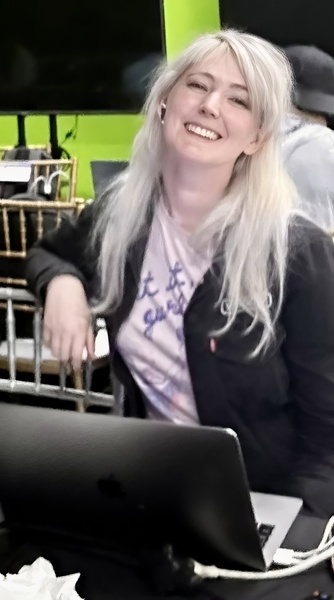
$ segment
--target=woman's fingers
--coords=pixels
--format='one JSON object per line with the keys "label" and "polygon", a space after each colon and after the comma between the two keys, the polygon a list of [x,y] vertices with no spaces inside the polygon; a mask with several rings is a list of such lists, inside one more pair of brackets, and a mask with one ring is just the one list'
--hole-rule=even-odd
{"label": "woman's fingers", "polygon": [[86,337],[87,333],[86,330],[82,330],[77,332],[75,336],[72,336],[72,340],[71,355],[69,359],[72,365],[74,370],[79,370],[81,367],[83,357],[83,353],[86,345]]}
{"label": "woman's fingers", "polygon": [[46,324],[44,320],[43,327],[43,340],[44,344],[48,347],[50,347],[51,344],[52,332],[51,330]]}
{"label": "woman's fingers", "polygon": [[91,329],[91,319],[90,310],[82,283],[76,277],[63,275],[55,278],[48,286],[45,306],[43,339],[45,344],[50,347],[54,356],[59,360],[63,362],[71,362],[76,369],[79,369],[81,365],[83,352],[86,346],[88,354],[93,356],[94,352],[94,340],[93,333]]}
{"label": "woman's fingers", "polygon": [[66,332],[64,332],[60,341],[60,343],[58,349],[58,354],[57,358],[62,362],[67,362],[70,360],[73,343],[73,334]]}
{"label": "woman's fingers", "polygon": [[95,354],[95,337],[94,335],[92,326],[90,326],[87,333],[86,340],[86,345],[88,358],[92,360],[94,358]]}

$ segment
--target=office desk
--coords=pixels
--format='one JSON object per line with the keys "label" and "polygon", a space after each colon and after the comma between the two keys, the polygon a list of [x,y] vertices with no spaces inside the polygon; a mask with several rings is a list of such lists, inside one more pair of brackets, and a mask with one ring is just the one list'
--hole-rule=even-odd
{"label": "office desk", "polygon": [[[0,572],[4,572],[5,566],[8,562],[9,554],[13,570],[17,571],[25,562],[31,562],[41,554],[51,561],[58,575],[80,572],[81,576],[77,588],[79,594],[87,600],[157,600],[161,597],[148,586],[133,569],[106,558],[92,556],[84,551],[77,552],[56,546],[52,543],[38,546],[30,543],[19,548],[4,531],[0,537]],[[206,589],[190,595],[193,600],[209,600],[213,598],[227,600],[302,600],[318,589],[334,594],[334,579],[330,573],[328,565],[322,564],[306,573],[289,579],[259,582],[213,581],[206,584]],[[316,518],[300,516],[296,521],[286,541],[287,547],[303,550],[315,547],[320,539],[326,522]],[[176,600],[185,600],[186,596],[172,596]]]}

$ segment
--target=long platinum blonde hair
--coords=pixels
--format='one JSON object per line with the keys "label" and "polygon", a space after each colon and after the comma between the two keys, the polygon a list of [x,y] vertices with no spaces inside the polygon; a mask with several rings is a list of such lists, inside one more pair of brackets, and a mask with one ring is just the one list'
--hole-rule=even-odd
{"label": "long platinum blonde hair", "polygon": [[[161,65],[157,71],[144,107],[145,121],[135,139],[129,167],[112,182],[98,212],[93,233],[93,241],[99,243],[99,270],[101,285],[101,297],[96,312],[113,311],[120,304],[124,291],[124,270],[129,249],[140,236],[147,225],[161,180],[163,142],[159,106],[178,80],[190,67],[207,59],[221,57],[227,52],[231,52],[237,62],[247,84],[252,111],[261,124],[261,132],[265,142],[253,156],[240,156],[236,162],[230,183],[222,199],[194,234],[193,242],[200,247],[209,247],[216,253],[220,248],[224,266],[218,302],[229,306],[227,324],[215,334],[224,334],[232,325],[239,311],[246,311],[252,318],[252,327],[258,323],[262,324],[263,335],[253,353],[258,353],[269,344],[275,333],[275,323],[283,301],[289,226],[294,199],[294,187],[284,169],[281,154],[281,124],[289,107],[293,79],[288,61],[279,49],[259,37],[230,29],[226,29],[199,37],[171,63]],[[273,284],[278,291],[274,311],[269,300]]]}

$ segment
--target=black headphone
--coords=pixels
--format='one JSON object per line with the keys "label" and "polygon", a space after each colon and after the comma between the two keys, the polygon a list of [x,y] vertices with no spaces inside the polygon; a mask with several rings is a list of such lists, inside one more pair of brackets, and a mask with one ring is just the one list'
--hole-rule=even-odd
{"label": "black headphone", "polygon": [[166,105],[164,102],[161,106],[160,118],[163,125],[164,121],[164,120],[166,112]]}

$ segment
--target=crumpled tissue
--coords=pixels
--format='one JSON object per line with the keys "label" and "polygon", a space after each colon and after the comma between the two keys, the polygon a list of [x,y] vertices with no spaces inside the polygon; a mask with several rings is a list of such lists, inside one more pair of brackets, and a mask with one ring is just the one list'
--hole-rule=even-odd
{"label": "crumpled tissue", "polygon": [[61,577],[57,577],[50,562],[40,556],[33,564],[23,566],[17,574],[9,574],[5,576],[0,573],[0,596],[1,600],[82,600],[75,590],[75,586],[80,576],[79,573],[69,575]]}

